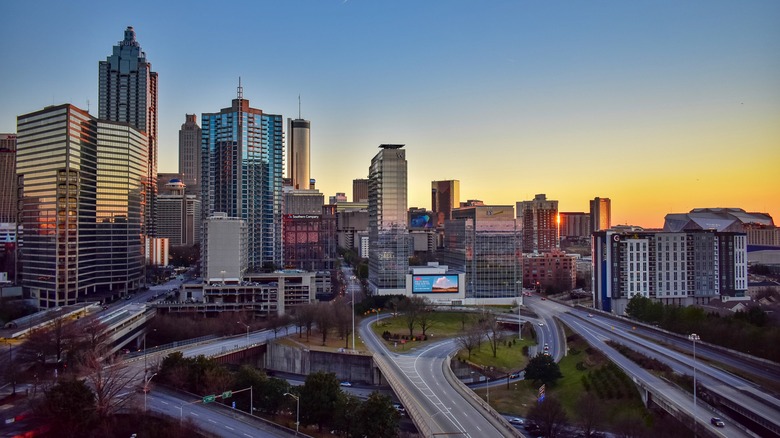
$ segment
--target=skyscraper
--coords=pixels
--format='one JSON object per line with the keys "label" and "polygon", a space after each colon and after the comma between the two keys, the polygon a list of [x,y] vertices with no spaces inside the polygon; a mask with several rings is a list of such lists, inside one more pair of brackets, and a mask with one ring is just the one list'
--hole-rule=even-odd
{"label": "skyscraper", "polygon": [[353,179],[353,194],[352,198],[353,202],[368,202],[368,179]]}
{"label": "skyscraper", "polygon": [[264,265],[272,264],[276,267],[282,266],[282,182],[284,146],[283,141],[283,116],[270,114],[249,106],[249,100],[243,99],[243,90],[239,82],[237,98],[232,100],[232,106],[215,113],[203,113],[202,118],[202,205],[204,220],[218,212],[226,213],[228,217],[241,219],[246,223],[248,242],[247,246],[248,268],[250,272],[258,272]]}
{"label": "skyscraper", "polygon": [[299,117],[298,119],[288,119],[288,145],[287,154],[288,176],[291,180],[292,187],[296,189],[310,189],[310,121],[304,120]]}
{"label": "skyscraper", "polygon": [[124,39],[114,46],[112,55],[99,62],[99,85],[98,96],[99,118],[104,120],[127,123],[147,135],[148,152],[144,155],[148,158],[147,169],[144,176],[145,221],[142,232],[149,236],[156,236],[155,223],[156,198],[158,119],[157,115],[158,101],[158,74],[151,70],[151,66],[136,39],[133,27],[127,27],[124,33]]}
{"label": "skyscraper", "polygon": [[436,219],[435,224],[440,227],[444,225],[444,220],[448,220],[452,218],[452,210],[460,207],[459,180],[446,180],[444,181],[432,181],[432,210]]}
{"label": "skyscraper", "polygon": [[16,216],[17,200],[17,190],[15,166],[16,156],[16,134],[0,134],[0,223],[15,223],[17,219]]}
{"label": "skyscraper", "polygon": [[519,243],[519,235],[512,205],[485,205],[479,202],[453,210],[451,219],[445,223],[444,247],[436,253],[438,260],[453,269],[465,273],[466,289],[466,297],[476,298],[519,297],[522,289],[522,270]]}
{"label": "skyscraper", "polygon": [[590,214],[591,232],[609,229],[611,226],[611,200],[608,198],[601,198],[597,197],[590,201]]}
{"label": "skyscraper", "polygon": [[200,242],[201,222],[202,218],[200,201],[193,195],[186,194],[186,186],[178,179],[171,179],[160,192],[158,196],[157,224],[158,228],[158,237],[169,239],[170,246],[192,246]]}
{"label": "skyscraper", "polygon": [[517,203],[517,211],[518,219],[522,220],[523,244],[523,252],[540,252],[549,251],[558,246],[558,201],[551,200],[547,200],[545,194],[537,194],[533,200],[520,202]]}
{"label": "skyscraper", "polygon": [[71,105],[59,105],[17,117],[18,141],[17,174],[22,185],[22,224],[25,230],[24,250],[21,261],[24,266],[22,284],[26,292],[43,308],[57,307],[85,300],[91,296],[117,296],[139,288],[143,280],[142,226],[144,222],[144,184],[147,168],[148,137],[127,124],[94,119],[85,111]]}
{"label": "skyscraper", "polygon": [[405,279],[408,269],[409,248],[407,222],[407,163],[402,144],[381,144],[379,153],[372,159],[369,171],[369,240],[370,244],[369,257],[369,285],[372,293],[378,295],[405,293],[406,283]]}
{"label": "skyscraper", "polygon": [[187,194],[193,194],[200,198],[201,168],[201,129],[197,124],[195,114],[186,114],[185,123],[181,125],[179,133],[179,171],[182,181],[185,185]]}

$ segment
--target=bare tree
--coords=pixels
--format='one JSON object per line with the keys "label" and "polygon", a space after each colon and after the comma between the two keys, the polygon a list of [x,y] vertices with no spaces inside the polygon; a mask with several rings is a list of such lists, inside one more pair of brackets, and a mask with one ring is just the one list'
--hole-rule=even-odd
{"label": "bare tree", "polygon": [[276,338],[279,331],[284,328],[290,323],[291,319],[288,315],[276,315],[269,318],[268,324],[270,329],[274,331],[274,338]]}
{"label": "bare tree", "polygon": [[470,359],[472,351],[478,348],[481,342],[483,335],[483,330],[476,324],[472,324],[472,326],[462,335],[457,338],[457,342],[460,347],[468,351],[468,358]]}
{"label": "bare tree", "polygon": [[116,414],[132,400],[133,392],[127,389],[138,379],[140,372],[127,367],[123,367],[116,363],[110,362],[105,365],[101,358],[96,352],[90,352],[84,356],[81,366],[81,371],[85,374],[86,381],[94,391],[96,404],[96,412],[101,419]]}
{"label": "bare tree", "polygon": [[461,312],[460,315],[460,321],[462,325],[462,330],[465,331],[466,327],[466,323],[472,322],[473,318],[471,314],[467,312]]}
{"label": "bare tree", "polygon": [[414,336],[414,329],[418,322],[419,315],[424,303],[423,298],[418,297],[405,298],[401,303],[401,309],[404,313],[404,320],[409,331],[409,336],[410,338]]}
{"label": "bare tree", "polygon": [[503,330],[498,320],[494,314],[490,313],[486,313],[483,315],[482,322],[483,328],[491,349],[494,358],[497,356],[497,348],[503,338]]}
{"label": "bare tree", "polygon": [[341,296],[332,301],[335,322],[340,338],[345,340],[345,348],[349,348],[349,337],[352,332],[352,311],[351,307]]}
{"label": "bare tree", "polygon": [[306,304],[296,308],[296,312],[294,316],[295,325],[299,328],[299,338],[302,337],[302,329],[306,327],[307,339],[308,342],[311,332],[313,326],[316,313],[316,304]]}
{"label": "bare tree", "polygon": [[427,332],[434,324],[432,316],[432,310],[430,302],[427,298],[424,297],[420,299],[418,316],[418,320],[421,331],[423,336],[425,336]]}
{"label": "bare tree", "polygon": [[589,392],[586,392],[580,396],[577,402],[576,407],[579,423],[583,430],[584,436],[588,437],[601,425],[605,418],[605,412],[602,404],[596,396]]}
{"label": "bare tree", "polygon": [[561,436],[562,430],[566,424],[567,418],[566,413],[561,404],[555,397],[547,397],[546,399],[530,409],[528,414],[528,418],[534,421],[539,425],[544,436],[549,437],[556,437]]}
{"label": "bare tree", "polygon": [[322,302],[322,303],[317,304],[314,320],[322,337],[322,345],[326,345],[327,336],[328,332],[334,324],[334,319],[332,309],[329,303]]}

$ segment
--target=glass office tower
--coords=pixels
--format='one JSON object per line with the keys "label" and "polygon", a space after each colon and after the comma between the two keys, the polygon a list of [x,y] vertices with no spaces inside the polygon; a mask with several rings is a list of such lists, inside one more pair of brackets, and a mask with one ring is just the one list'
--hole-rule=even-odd
{"label": "glass office tower", "polygon": [[232,106],[217,113],[206,113],[202,115],[202,140],[201,144],[202,160],[202,208],[204,220],[217,212],[226,213],[228,217],[242,219],[247,223],[248,255],[248,272],[259,272],[265,266],[282,267],[282,181],[284,144],[283,137],[283,119],[281,115],[266,114],[261,110],[249,107],[249,100],[243,99],[239,85],[239,97],[232,100]]}
{"label": "glass office tower", "polygon": [[21,183],[22,224],[25,229],[25,248],[20,259],[24,266],[22,285],[41,308],[51,308],[112,295],[120,295],[139,288],[143,279],[142,226],[144,222],[144,185],[148,162],[148,138],[141,132],[127,125],[94,119],[85,111],[71,105],[59,105],[18,117],[18,151],[17,170]]}
{"label": "glass office tower", "polygon": [[369,282],[372,294],[405,294],[410,247],[407,223],[407,163],[405,157],[405,150],[401,149],[404,145],[390,144],[381,144],[379,153],[372,159],[369,171]]}
{"label": "glass office tower", "polygon": [[141,131],[148,137],[147,168],[145,175],[145,215],[144,233],[150,236],[156,236],[155,218],[157,186],[157,147],[158,125],[157,117],[158,97],[158,76],[156,72],[151,71],[151,63],[147,61],[145,53],[136,40],[133,27],[127,27],[124,33],[124,39],[114,46],[112,54],[99,63],[99,81],[98,100],[99,118],[104,120],[127,123]]}

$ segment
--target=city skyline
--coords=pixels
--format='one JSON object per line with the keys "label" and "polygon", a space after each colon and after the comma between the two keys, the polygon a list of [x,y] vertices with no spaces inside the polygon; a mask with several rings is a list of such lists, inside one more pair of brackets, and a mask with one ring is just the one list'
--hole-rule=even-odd
{"label": "city skyline", "polygon": [[[375,4],[350,1],[241,4],[242,14],[231,8],[202,11],[198,4],[140,2],[132,7],[95,3],[2,3],[0,12],[11,19],[0,31],[0,53],[15,66],[0,73],[0,133],[16,133],[16,117],[49,105],[71,103],[98,115],[96,66],[131,25],[159,78],[159,173],[178,170],[178,132],[185,115],[209,113],[235,97],[239,76],[246,96],[256,108],[288,118],[298,117],[298,94],[302,99],[301,117],[311,121],[311,176],[324,196],[350,191],[352,180],[367,177],[370,161],[380,143],[406,143],[409,171],[408,207],[430,208],[430,181],[454,179],[461,182],[461,200],[480,199],[487,204],[513,204],[541,193],[559,201],[559,211],[586,211],[594,196],[612,199],[612,223],[660,227],[666,213],[682,213],[698,207],[734,207],[780,216],[780,186],[774,177],[780,157],[780,30],[776,25],[780,7],[776,2],[656,2],[652,4],[609,2],[598,5],[558,4],[448,2]],[[256,41],[254,53],[230,41]]]}

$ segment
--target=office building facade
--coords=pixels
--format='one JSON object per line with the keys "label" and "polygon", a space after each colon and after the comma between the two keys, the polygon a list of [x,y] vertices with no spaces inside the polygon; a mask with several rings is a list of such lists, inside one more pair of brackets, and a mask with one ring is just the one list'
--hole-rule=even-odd
{"label": "office building facade", "polygon": [[21,262],[24,266],[22,282],[25,291],[43,308],[59,307],[96,297],[121,295],[138,289],[142,285],[144,264],[142,230],[144,222],[148,143],[148,137],[142,132],[122,123],[114,123],[93,118],[85,111],[71,105],[59,105],[18,117],[17,174],[22,185],[21,218],[25,231],[25,247]]}
{"label": "office building facade", "polygon": [[99,118],[103,120],[126,123],[135,128],[147,136],[147,169],[144,176],[144,203],[145,207],[143,233],[153,237],[157,233],[155,228],[158,127],[158,74],[151,70],[151,65],[136,39],[133,27],[127,27],[124,33],[124,39],[114,46],[112,55],[99,62],[99,81],[98,100]]}
{"label": "office building facade", "polygon": [[0,223],[16,223],[17,219],[17,179],[15,170],[16,164],[16,140],[17,136],[14,134],[0,134]]}
{"label": "office building facade", "polygon": [[282,180],[284,147],[283,136],[283,119],[281,115],[266,114],[260,109],[251,108],[239,85],[238,97],[232,101],[232,106],[215,113],[206,113],[202,115],[201,127],[202,131],[202,207],[205,218],[216,212],[224,212],[229,217],[238,218],[246,222],[248,243],[248,272],[258,272],[266,265],[282,266]]}
{"label": "office building facade", "polygon": [[591,232],[590,217],[591,217],[589,213],[579,212],[559,212],[560,224],[560,239],[579,239],[586,238],[589,240]]}
{"label": "office building facade", "polygon": [[406,276],[408,269],[409,247],[407,221],[407,163],[403,146],[399,144],[383,144],[379,146],[380,152],[373,157],[369,169],[369,256],[369,286],[371,293],[381,295],[387,294],[406,293]]}
{"label": "office building facade", "polygon": [[178,147],[179,157],[179,171],[180,177],[186,188],[186,193],[194,195],[199,199],[201,195],[200,187],[202,166],[201,163],[201,141],[202,133],[200,128],[197,123],[195,114],[185,114],[185,123],[181,125],[178,139],[179,143]]}
{"label": "office building facade", "polygon": [[354,179],[353,182],[353,197],[352,195],[353,202],[364,203],[368,203],[368,187],[369,179]]}
{"label": "office building facade", "polygon": [[590,206],[590,219],[591,233],[597,231],[611,229],[611,200],[608,198],[601,198],[597,197],[589,202]]}
{"label": "office building facade", "polygon": [[676,232],[618,232],[609,230],[593,233],[593,274],[594,307],[622,315],[628,302],[637,295],[675,305],[705,304],[721,296],[743,297],[747,290],[747,238],[744,233],[722,232],[711,230],[695,230]]}
{"label": "office building facade", "polygon": [[431,209],[436,219],[436,226],[441,227],[444,225],[444,221],[452,218],[452,210],[460,207],[459,180],[446,180],[444,181],[432,181],[432,203]]}
{"label": "office building facade", "polygon": [[537,194],[533,200],[520,202],[517,203],[517,218],[521,220],[523,237],[522,242],[522,250],[527,253],[532,252],[542,252],[549,251],[558,247],[559,242],[558,237],[558,201],[548,200],[545,194]]}
{"label": "office building facade", "polygon": [[465,297],[470,298],[495,298],[520,297],[522,288],[522,273],[520,243],[520,235],[514,215],[514,208],[510,205],[483,205],[471,205],[453,210],[451,220],[445,221],[444,230],[444,246],[435,254],[440,263],[448,265],[452,271],[465,272]]}
{"label": "office building facade", "polygon": [[160,192],[158,199],[157,221],[158,227],[158,237],[168,239],[171,246],[192,246],[200,242],[201,224],[201,202],[193,195],[188,195],[186,185],[180,180],[172,178]]}

